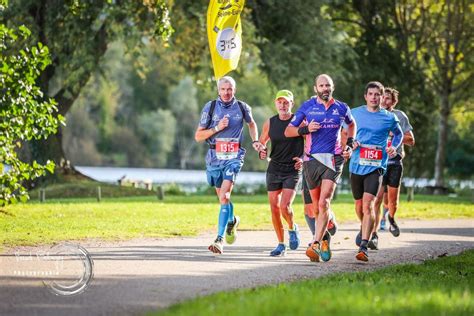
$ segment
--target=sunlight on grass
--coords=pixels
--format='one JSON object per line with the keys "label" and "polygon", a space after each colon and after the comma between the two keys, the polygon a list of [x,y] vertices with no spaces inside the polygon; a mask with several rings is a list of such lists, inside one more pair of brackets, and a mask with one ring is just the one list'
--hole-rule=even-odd
{"label": "sunlight on grass", "polygon": [[419,265],[413,264],[393,266],[373,272],[342,273],[317,279],[220,293],[176,305],[167,310],[151,315],[247,315],[328,315],[332,316],[341,315],[474,315],[474,301],[472,294],[474,287],[474,251],[470,250],[458,256],[448,257],[427,261]]}

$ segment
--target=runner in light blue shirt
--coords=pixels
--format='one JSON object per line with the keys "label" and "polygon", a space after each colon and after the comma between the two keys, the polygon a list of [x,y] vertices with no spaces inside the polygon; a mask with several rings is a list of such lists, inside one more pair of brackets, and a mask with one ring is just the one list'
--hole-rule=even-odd
{"label": "runner in light blue shirt", "polygon": [[[357,125],[357,133],[356,133],[354,150],[350,160],[349,168],[351,180],[351,186],[355,204],[356,213],[361,222],[361,230],[356,238],[356,243],[360,248],[355,258],[362,261],[368,261],[368,244],[372,230],[375,215],[374,210],[374,202],[382,182],[382,177],[386,169],[388,158],[396,155],[397,149],[402,144],[403,134],[398,119],[394,114],[380,107],[384,90],[383,85],[379,82],[374,81],[368,83],[365,89],[364,97],[367,104],[351,110]],[[387,147],[387,140],[391,132],[393,135],[391,145]]]}

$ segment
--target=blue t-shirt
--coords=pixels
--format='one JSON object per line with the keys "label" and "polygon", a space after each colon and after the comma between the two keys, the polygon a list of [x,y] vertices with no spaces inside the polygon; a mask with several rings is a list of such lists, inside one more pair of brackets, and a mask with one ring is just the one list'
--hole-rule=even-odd
{"label": "blue t-shirt", "polygon": [[[228,105],[224,104],[219,97],[216,101],[216,105],[213,112],[213,116],[209,128],[213,128],[218,125],[219,121],[226,115],[229,119],[229,125],[224,129],[216,133],[207,139],[207,143],[215,145],[216,141],[216,138],[227,138],[237,139],[241,145],[243,138],[243,124],[244,120],[248,123],[253,122],[251,108],[248,104],[240,101],[243,107],[245,115],[243,116],[239,105],[235,97]],[[211,166],[222,166],[228,163],[230,160],[221,160],[217,159],[215,149],[209,149],[206,156],[206,165]],[[202,111],[199,126],[205,128],[209,119],[208,114],[209,113],[212,101],[209,101],[204,107]],[[243,161],[246,150],[240,146],[237,158],[236,159]]]}
{"label": "blue t-shirt", "polygon": [[296,112],[289,126],[298,127],[305,119],[309,125],[312,120],[322,125],[321,128],[313,132],[306,136],[305,150],[307,154],[341,154],[342,152],[340,133],[341,126],[343,122],[351,124],[353,120],[349,107],[344,103],[338,100],[332,99],[327,111],[324,104],[319,102],[318,98],[314,97],[304,102]]}
{"label": "blue t-shirt", "polygon": [[395,114],[384,109],[374,112],[369,112],[366,105],[352,109],[352,114],[357,126],[357,131],[355,139],[360,145],[354,151],[351,157],[349,167],[349,171],[354,174],[363,175],[370,173],[379,168],[385,170],[387,165],[388,155],[385,150],[387,146],[387,141],[390,132],[401,137],[402,131],[398,119]]}

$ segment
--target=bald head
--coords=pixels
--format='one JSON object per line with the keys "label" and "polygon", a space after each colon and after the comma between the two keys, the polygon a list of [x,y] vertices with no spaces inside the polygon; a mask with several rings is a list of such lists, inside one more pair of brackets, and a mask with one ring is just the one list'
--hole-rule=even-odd
{"label": "bald head", "polygon": [[332,98],[332,94],[334,90],[334,84],[332,79],[329,75],[325,74],[319,74],[315,79],[315,83],[314,90],[319,98],[326,102],[328,101]]}

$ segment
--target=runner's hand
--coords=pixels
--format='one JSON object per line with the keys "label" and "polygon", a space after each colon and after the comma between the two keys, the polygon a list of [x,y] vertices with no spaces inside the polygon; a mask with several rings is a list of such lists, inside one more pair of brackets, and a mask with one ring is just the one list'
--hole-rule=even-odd
{"label": "runner's hand", "polygon": [[396,148],[392,146],[386,148],[386,152],[389,156],[390,158],[394,158],[396,156],[397,152]]}
{"label": "runner's hand", "polygon": [[252,141],[252,146],[257,152],[261,152],[259,151],[266,149],[265,146],[258,141],[254,141],[253,143]]}
{"label": "runner's hand", "polygon": [[346,147],[342,153],[343,158],[346,160],[346,161],[350,159],[353,151],[349,146],[346,146]]}
{"label": "runner's hand", "polygon": [[259,159],[263,160],[267,158],[267,148],[263,147],[259,152]]}
{"label": "runner's hand", "polygon": [[308,124],[308,128],[309,132],[313,132],[316,131],[321,128],[320,124],[318,122],[314,122],[314,120],[313,120]]}
{"label": "runner's hand", "polygon": [[301,170],[303,165],[303,160],[299,157],[294,157],[293,160],[295,161],[295,165],[294,166],[296,170]]}
{"label": "runner's hand", "polygon": [[227,116],[223,117],[219,122],[218,125],[219,131],[221,131],[226,128],[229,124],[229,118]]}

